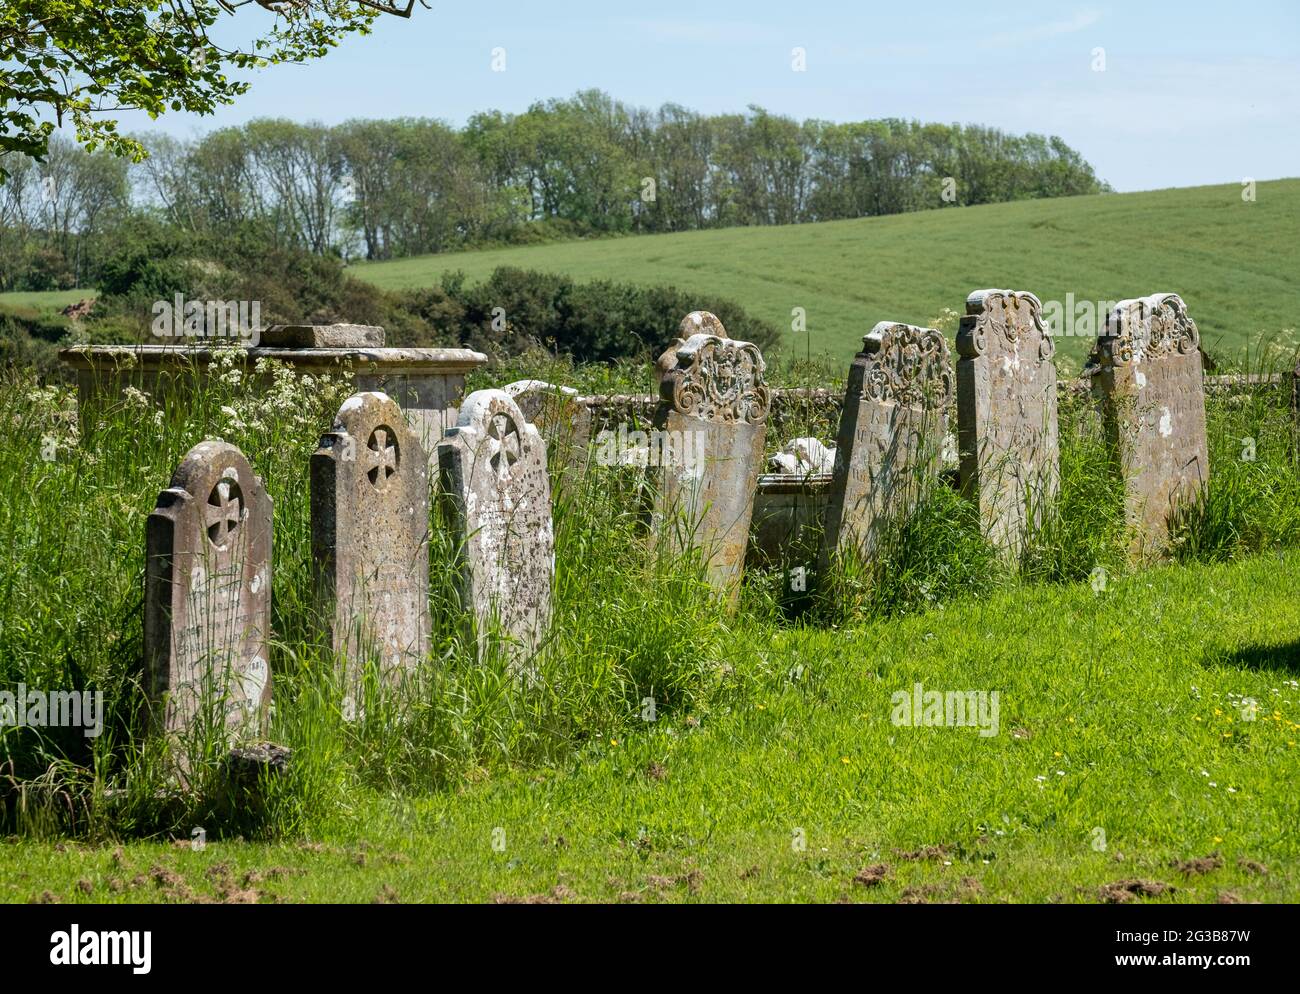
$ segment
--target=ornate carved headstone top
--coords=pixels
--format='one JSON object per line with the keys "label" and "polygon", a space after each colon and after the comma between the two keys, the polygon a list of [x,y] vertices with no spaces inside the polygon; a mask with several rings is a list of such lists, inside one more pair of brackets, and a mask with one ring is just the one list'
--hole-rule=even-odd
{"label": "ornate carved headstone top", "polygon": [[972,292],[966,300],[966,314],[961,320],[957,340],[959,354],[965,358],[974,358],[986,354],[991,343],[1000,346],[999,351],[1022,351],[1026,346],[1036,347],[1038,360],[1050,360],[1055,352],[1055,343],[1042,318],[1042,305],[1036,295],[1027,291],[985,289]]}
{"label": "ornate carved headstone top", "polygon": [[272,691],[267,643],[270,633],[272,513],[271,499],[238,448],[220,440],[196,444],[180,462],[167,489],[162,491],[146,525],[146,583],[144,633],[146,689],[157,730],[182,736],[198,723],[217,728],[224,722],[231,739],[257,733]]}
{"label": "ornate carved headstone top", "polygon": [[952,367],[948,344],[940,331],[901,323],[880,322],[863,339],[862,358],[865,367],[863,381],[862,396],[866,399],[882,402],[892,402],[908,406],[945,408],[950,401],[954,390]]}
{"label": "ornate carved headstone top", "polygon": [[677,365],[676,352],[688,339],[697,334],[705,334],[724,339],[730,338],[720,319],[710,312],[697,310],[686,315],[679,325],[677,338],[661,353],[655,364],[656,383],[660,383],[665,375]]}
{"label": "ornate carved headstone top", "polygon": [[1176,293],[1162,292],[1139,298],[1120,301],[1107,317],[1105,332],[1098,342],[1101,365],[1117,366],[1157,360],[1173,355],[1184,355],[1197,352],[1200,342],[1198,329],[1188,314],[1183,300]]}
{"label": "ornate carved headstone top", "polygon": [[527,652],[533,651],[544,637],[550,618],[554,557],[550,485],[546,467],[546,444],[537,428],[529,423],[514,400],[500,389],[474,391],[462,404],[458,424],[437,447],[443,493],[451,502],[453,523],[464,555],[460,576],[462,600],[478,621],[480,635],[492,624]]}
{"label": "ornate carved headstone top", "polygon": [[334,651],[351,663],[374,660],[387,679],[416,666],[427,655],[431,625],[428,600],[428,470],[426,454],[395,400],[380,392],[356,393],[342,404],[331,431],[325,434],[311,460],[312,551],[319,605]]}
{"label": "ornate carved headstone top", "polygon": [[660,396],[675,412],[684,416],[717,423],[764,424],[770,409],[770,392],[764,381],[765,363],[757,345],[711,334],[693,334],[675,348],[672,365],[667,367],[660,382]]}

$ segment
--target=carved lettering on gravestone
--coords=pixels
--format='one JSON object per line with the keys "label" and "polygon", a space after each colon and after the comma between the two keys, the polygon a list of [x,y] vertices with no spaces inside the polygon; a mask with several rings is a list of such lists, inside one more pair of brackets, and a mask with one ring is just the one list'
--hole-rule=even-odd
{"label": "carved lettering on gravestone", "polygon": [[[667,541],[669,548],[681,549],[689,543],[704,553],[712,586],[734,600],[742,573],[757,482],[764,463],[766,422],[770,409],[770,393],[764,381],[765,363],[757,345],[729,338],[718,319],[708,312],[694,312],[681,323],[684,338],[662,355],[658,364],[660,397],[654,424],[667,440],[656,468],[655,541]],[[708,329],[686,335],[696,328]]]}
{"label": "carved lettering on gravestone", "polygon": [[940,331],[900,323],[880,322],[863,340],[863,348],[852,361],[840,423],[821,560],[823,570],[833,555],[851,548],[864,557],[875,551],[885,528],[910,512],[942,466],[942,446],[947,427],[947,408],[953,393],[953,375],[949,347]]}
{"label": "carved lettering on gravestone", "polygon": [[230,742],[258,735],[271,694],[268,642],[270,631],[272,527],[272,502],[239,449],[222,441],[204,441],[186,453],[147,521],[144,632],[145,687],[155,730],[200,745],[194,738],[215,730]]}
{"label": "carved lettering on gravestone", "polygon": [[1110,313],[1096,350],[1100,366],[1091,383],[1100,397],[1110,440],[1125,482],[1127,519],[1131,532],[1130,552],[1140,556],[1158,554],[1167,543],[1170,518],[1177,507],[1197,499],[1209,478],[1202,362],[1199,350],[1199,331],[1178,294],[1158,293],[1146,297],[1120,301]]}
{"label": "carved lettering on gravestone", "polygon": [[481,638],[492,628],[512,641],[518,651],[529,655],[541,644],[550,622],[554,559],[551,495],[545,440],[506,392],[491,388],[472,393],[461,405],[458,423],[437,446],[442,491],[462,557],[460,583],[463,605],[473,616]]}
{"label": "carved lettering on gravestone", "polygon": [[331,431],[325,434],[311,460],[312,557],[318,610],[332,649],[344,660],[351,694],[364,663],[373,662],[384,680],[396,681],[428,656],[431,625],[428,590],[428,549],[429,487],[427,457],[395,401],[381,392],[358,392],[343,403]]}
{"label": "carved lettering on gravestone", "polygon": [[1019,550],[1031,525],[1041,522],[1044,510],[1059,488],[1059,453],[1054,342],[1043,320],[1041,304],[1034,294],[1022,291],[982,290],[970,294],[957,336],[959,359],[957,369],[960,472],[964,492],[978,503],[985,534],[997,545],[1012,551]]}

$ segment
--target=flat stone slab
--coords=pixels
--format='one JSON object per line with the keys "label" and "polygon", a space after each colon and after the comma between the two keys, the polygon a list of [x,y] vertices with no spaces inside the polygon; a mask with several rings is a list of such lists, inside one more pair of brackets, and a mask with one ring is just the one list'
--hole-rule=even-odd
{"label": "flat stone slab", "polygon": [[385,345],[385,333],[383,327],[341,323],[329,325],[275,325],[260,332],[260,344],[269,347],[302,348],[379,348]]}
{"label": "flat stone slab", "polygon": [[[470,372],[488,362],[487,355],[468,349],[444,348],[295,348],[259,346],[237,348],[247,362],[253,363],[262,358],[277,360],[296,367],[336,367],[348,362],[357,370],[373,367],[410,374],[433,373],[449,374]],[[206,346],[101,345],[71,347],[59,351],[60,361],[76,369],[109,372],[130,369],[132,361],[143,369],[159,369],[189,362],[207,366],[219,352],[230,352]]]}

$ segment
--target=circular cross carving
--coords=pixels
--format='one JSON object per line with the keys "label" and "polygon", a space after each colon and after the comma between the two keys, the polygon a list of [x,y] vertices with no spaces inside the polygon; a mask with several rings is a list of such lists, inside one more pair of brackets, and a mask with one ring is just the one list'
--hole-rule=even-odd
{"label": "circular cross carving", "polygon": [[237,480],[222,478],[213,488],[208,498],[205,519],[208,537],[213,544],[220,548],[225,546],[239,526],[242,519],[243,507],[242,493]]}
{"label": "circular cross carving", "polygon": [[385,425],[380,425],[373,430],[370,436],[367,449],[370,465],[367,475],[371,483],[378,491],[383,492],[388,488],[390,478],[397,473],[400,462],[400,451],[396,435],[391,428]]}
{"label": "circular cross carving", "polygon": [[513,419],[508,413],[501,412],[492,415],[488,425],[488,436],[495,441],[494,452],[489,460],[499,479],[503,479],[508,475],[513,464],[518,461],[522,454],[522,442],[518,428]]}

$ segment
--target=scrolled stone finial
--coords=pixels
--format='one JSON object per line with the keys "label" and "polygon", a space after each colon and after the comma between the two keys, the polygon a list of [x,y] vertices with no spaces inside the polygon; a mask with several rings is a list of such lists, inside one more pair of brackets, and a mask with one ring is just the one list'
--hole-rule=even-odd
{"label": "scrolled stone finial", "polygon": [[1033,292],[1002,289],[984,289],[971,292],[966,301],[966,313],[961,320],[957,337],[958,352],[964,358],[975,358],[986,353],[991,337],[1009,349],[1015,349],[1029,332],[1038,336],[1038,352],[1040,360],[1050,360],[1055,352],[1055,343],[1042,318],[1042,304]]}
{"label": "scrolled stone finial", "polygon": [[[770,408],[770,392],[764,381],[765,362],[756,344],[728,338],[723,329],[723,334],[694,333],[664,354],[659,361],[661,369],[660,388],[661,399],[683,415],[717,422],[761,424],[766,421]],[[684,331],[698,318],[702,327],[723,328],[714,316],[705,312],[693,312],[683,323]]]}
{"label": "scrolled stone finial", "polygon": [[1098,342],[1103,365],[1126,365],[1138,357],[1143,361],[1158,360],[1174,354],[1188,354],[1198,350],[1200,341],[1198,328],[1187,313],[1185,304],[1177,293],[1161,292],[1142,297],[1119,301],[1107,317],[1105,329]]}
{"label": "scrolled stone finial", "polygon": [[863,382],[863,397],[877,401],[893,401],[906,406],[923,407],[945,407],[953,396],[954,386],[949,347],[942,333],[937,330],[895,322],[879,322],[863,340],[863,352],[867,365]]}

